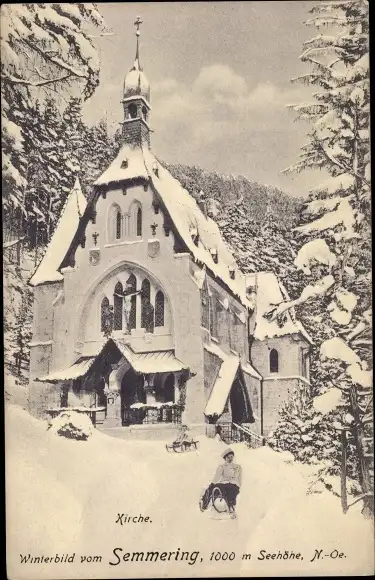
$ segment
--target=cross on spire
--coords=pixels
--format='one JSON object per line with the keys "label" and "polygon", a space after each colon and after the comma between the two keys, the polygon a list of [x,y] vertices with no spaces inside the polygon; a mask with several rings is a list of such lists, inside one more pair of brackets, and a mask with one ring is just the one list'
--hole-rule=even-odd
{"label": "cross on spire", "polygon": [[140,26],[143,22],[140,18],[138,15],[134,23],[134,24],[136,27],[137,28],[136,33],[137,36],[140,36],[139,26],[140,28]]}
{"label": "cross on spire", "polygon": [[139,45],[140,29],[139,31],[140,26],[143,22],[139,16],[138,15],[135,21],[134,20],[134,25],[136,28],[136,36],[137,40],[136,47],[136,61],[138,61],[138,66],[139,64]]}

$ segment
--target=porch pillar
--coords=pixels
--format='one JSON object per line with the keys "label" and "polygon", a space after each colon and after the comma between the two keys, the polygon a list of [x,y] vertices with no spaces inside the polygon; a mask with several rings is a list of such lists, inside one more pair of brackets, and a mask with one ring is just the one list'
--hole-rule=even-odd
{"label": "porch pillar", "polygon": [[122,427],[121,406],[121,397],[119,392],[107,391],[106,395],[107,397],[107,416],[105,422],[106,427]]}
{"label": "porch pillar", "polygon": [[114,368],[104,377],[106,382],[105,392],[107,399],[107,414],[105,422],[105,427],[122,427],[121,406],[121,388],[119,384],[118,377],[118,368]]}

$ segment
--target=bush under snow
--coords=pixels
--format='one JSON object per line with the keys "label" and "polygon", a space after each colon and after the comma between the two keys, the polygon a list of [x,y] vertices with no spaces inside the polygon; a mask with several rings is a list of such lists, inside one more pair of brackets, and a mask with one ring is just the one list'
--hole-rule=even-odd
{"label": "bush under snow", "polygon": [[66,438],[86,441],[92,434],[92,423],[90,419],[86,414],[75,411],[63,411],[57,416],[49,421],[48,429],[57,434]]}

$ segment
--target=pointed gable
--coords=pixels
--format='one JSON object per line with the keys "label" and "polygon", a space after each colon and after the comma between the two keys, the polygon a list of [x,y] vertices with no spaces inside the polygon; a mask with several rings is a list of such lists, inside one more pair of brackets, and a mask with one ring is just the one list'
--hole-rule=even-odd
{"label": "pointed gable", "polygon": [[173,177],[169,171],[160,165],[151,151],[145,147],[133,147],[124,144],[118,155],[108,168],[96,181],[94,185],[99,186],[108,186],[112,184],[142,178],[146,179],[151,182],[154,189],[159,196],[172,221],[176,231],[182,239],[186,247],[200,266],[205,266],[233,292],[245,306],[250,307],[246,297],[246,286],[244,274],[236,267],[235,259],[224,241],[217,224],[214,220],[204,214],[195,200],[177,179]]}
{"label": "pointed gable", "polygon": [[35,286],[45,283],[61,281],[63,277],[59,270],[60,265],[64,258],[68,250],[79,223],[80,219],[86,208],[87,203],[80,186],[78,178],[69,194],[59,219],[44,256],[34,272],[29,282],[30,285]]}

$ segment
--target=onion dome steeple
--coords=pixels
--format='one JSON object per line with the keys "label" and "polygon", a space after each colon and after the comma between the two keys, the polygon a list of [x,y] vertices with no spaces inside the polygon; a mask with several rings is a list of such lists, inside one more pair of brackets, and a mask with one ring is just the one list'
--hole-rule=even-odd
{"label": "onion dome steeple", "polygon": [[130,144],[135,145],[147,144],[148,148],[150,145],[150,129],[148,125],[150,106],[150,85],[145,74],[140,64],[139,47],[139,41],[140,33],[139,28],[143,21],[138,16],[134,23],[136,27],[136,54],[134,64],[125,77],[124,81],[123,94],[124,117],[123,130],[124,141]]}
{"label": "onion dome steeple", "polygon": [[124,82],[124,91],[123,93],[124,99],[133,96],[142,96],[150,104],[150,86],[146,76],[140,64],[139,51],[139,40],[140,34],[139,27],[142,22],[138,16],[134,24],[137,28],[136,35],[136,54],[134,64],[125,77]]}

